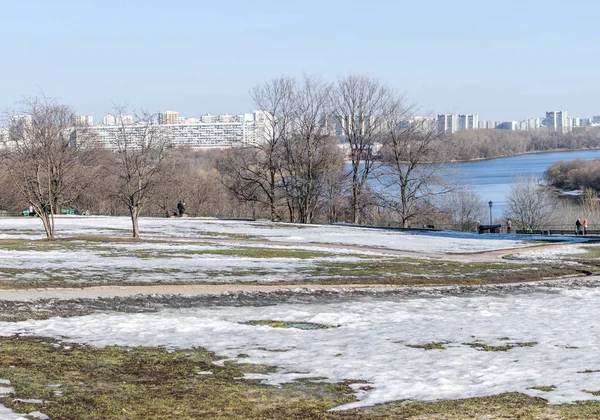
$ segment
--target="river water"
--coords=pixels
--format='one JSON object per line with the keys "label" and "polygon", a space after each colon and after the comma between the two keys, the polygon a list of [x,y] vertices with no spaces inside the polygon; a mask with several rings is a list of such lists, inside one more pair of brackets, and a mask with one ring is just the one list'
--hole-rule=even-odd
{"label": "river water", "polygon": [[[463,185],[470,185],[475,192],[479,194],[486,204],[491,200],[493,204],[492,209],[494,218],[502,215],[506,207],[506,196],[509,192],[511,184],[520,176],[535,176],[542,179],[544,171],[554,163],[563,160],[583,159],[590,160],[600,158],[600,150],[578,150],[576,151],[565,151],[529,154],[503,158],[446,164],[452,177],[451,181],[458,182]],[[373,181],[371,185],[377,188],[377,181]],[[350,171],[350,164],[346,166]]]}
{"label": "river water", "polygon": [[495,215],[502,215],[506,205],[506,196],[510,190],[510,186],[518,176],[535,176],[541,179],[545,170],[554,163],[562,160],[585,159],[589,160],[600,158],[600,150],[582,150],[580,151],[567,151],[529,154],[511,157],[470,162],[454,163],[448,164],[449,168],[454,171],[458,181],[464,185],[468,184],[472,186],[473,190],[479,194],[486,203],[491,200],[493,204],[493,211]]}

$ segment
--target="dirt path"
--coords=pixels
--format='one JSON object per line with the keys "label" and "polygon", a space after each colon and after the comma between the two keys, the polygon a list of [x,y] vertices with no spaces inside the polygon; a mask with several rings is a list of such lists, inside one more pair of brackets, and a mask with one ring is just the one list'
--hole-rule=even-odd
{"label": "dirt path", "polygon": [[268,286],[262,285],[240,284],[207,285],[201,284],[191,285],[159,285],[137,286],[99,286],[80,288],[49,288],[27,289],[12,289],[0,290],[0,300],[15,301],[22,301],[53,298],[60,299],[96,298],[127,297],[143,294],[147,295],[151,294],[164,295],[175,294],[184,296],[207,295],[216,295],[225,293],[246,292],[267,292],[302,289],[306,290],[375,289],[382,290],[395,288],[388,285],[370,284],[326,285],[327,284],[277,285]]}

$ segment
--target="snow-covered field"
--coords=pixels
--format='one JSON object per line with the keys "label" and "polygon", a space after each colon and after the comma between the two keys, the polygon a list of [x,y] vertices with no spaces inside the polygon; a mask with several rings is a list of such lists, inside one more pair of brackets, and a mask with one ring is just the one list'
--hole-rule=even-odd
{"label": "snow-covered field", "polygon": [[[324,244],[362,246],[416,252],[439,253],[462,253],[521,247],[531,245],[517,235],[497,235],[466,233],[446,231],[434,232],[401,231],[365,228],[342,225],[305,225],[274,223],[264,221],[252,222],[237,221],[208,218],[190,218],[176,219],[142,218],[139,225],[143,237],[191,238],[224,237],[242,235],[275,243],[281,242],[297,244]],[[87,216],[83,217],[57,217],[56,222],[56,230],[58,238],[81,235],[130,236],[131,222],[127,217],[104,217]],[[0,219],[0,238],[44,238],[43,228],[38,218],[25,218]],[[564,240],[568,238],[528,236],[528,240],[545,239]],[[569,241],[583,241],[585,238],[569,237]]]}
{"label": "snow-covered field", "polygon": [[[302,305],[291,304],[263,307],[228,307],[167,310],[153,314],[108,314],[0,324],[0,335],[25,334],[54,337],[99,346],[111,345],[191,347],[201,346],[233,359],[240,354],[250,355],[241,361],[279,366],[280,370],[273,374],[249,377],[264,379],[267,383],[276,384],[301,377],[326,377],[329,382],[350,379],[367,381],[374,389],[367,391],[358,390],[365,384],[356,384],[356,391],[359,401],[341,408],[369,405],[403,399],[427,400],[460,398],[489,395],[515,391],[548,399],[552,404],[599,398],[582,390],[600,391],[600,320],[596,314],[600,301],[600,288],[556,288],[541,292],[496,294],[492,296],[460,296],[378,299],[353,299],[343,302]],[[284,329],[240,324],[250,320],[275,320],[320,323],[337,326],[330,329],[316,330]],[[494,346],[512,345],[516,346],[506,351],[482,351],[475,348],[478,344]],[[442,341],[444,350],[427,350],[407,346],[423,344]],[[556,386],[550,393],[532,389],[539,386]]]}
{"label": "snow-covered field", "polygon": [[[336,251],[334,254],[304,259],[294,258],[264,258],[242,257],[234,255],[217,255],[218,251],[231,250],[233,246],[190,244],[141,242],[143,243],[115,243],[94,245],[93,250],[87,249],[27,250],[0,250],[0,269],[21,269],[19,273],[14,273],[12,277],[17,280],[38,280],[47,279],[55,275],[73,283],[96,281],[100,282],[147,283],[174,280],[181,282],[202,282],[207,280],[225,282],[255,281],[257,277],[251,273],[261,271],[261,282],[302,279],[300,272],[322,262],[337,263],[362,261],[358,257],[343,255],[349,253]],[[334,251],[323,248],[318,250],[325,253]],[[233,244],[236,248],[245,247],[245,244]],[[136,253],[144,253],[145,257],[139,257]]]}
{"label": "snow-covered field", "polygon": [[[426,400],[465,398],[517,391],[559,403],[599,398],[586,391],[600,391],[600,319],[597,314],[600,306],[600,288],[560,286],[482,295],[448,296],[442,295],[368,298],[349,297],[333,302],[236,307],[223,306],[165,310],[155,313],[133,314],[113,313],[12,323],[0,322],[0,335],[28,334],[51,337],[98,346],[111,345],[189,347],[200,346],[232,359],[244,354],[243,362],[261,363],[280,367],[276,373],[249,377],[276,384],[299,378],[325,377],[327,381],[355,380],[368,382],[371,390],[360,390],[364,383],[354,386],[359,401],[340,408],[363,406],[403,399]],[[531,246],[516,235],[484,235],[443,232],[424,233],[360,228],[349,226],[296,225],[189,218],[185,219],[141,219],[142,236],[175,240],[199,238],[231,238],[233,242],[225,244],[178,243],[178,249],[207,250],[233,246],[240,235],[261,240],[260,246],[303,248],[310,244],[320,250],[332,253],[331,259],[340,262],[355,260],[346,250],[336,249],[335,245],[366,247],[359,252],[368,254],[370,248],[438,254],[475,252]],[[77,257],[57,251],[32,252],[0,251],[0,267],[14,266],[44,270],[71,270],[80,273],[105,272],[135,263],[127,259],[99,257],[97,252],[77,253]],[[129,236],[130,223],[127,218],[93,217],[66,217],[57,219],[57,237],[86,235]],[[32,218],[0,219],[0,238],[43,238],[40,220]],[[243,324],[251,319],[323,323],[336,328],[309,330],[276,328]],[[221,257],[194,260],[220,271],[241,266],[249,270],[260,267],[257,261]],[[551,251],[520,251],[518,258],[547,260],[582,251],[574,243],[571,250]],[[140,248],[163,252],[171,248],[169,244],[135,244],[123,243],[106,251],[126,253]],[[185,267],[189,259],[147,259],[143,263],[145,268]],[[304,261],[272,261],[273,268],[284,273],[294,264],[311,264]],[[483,346],[510,346],[504,351],[481,351]],[[440,342],[443,349],[426,350],[418,346]],[[549,393],[532,388],[555,386]],[[0,414],[9,418],[0,404]],[[571,241],[586,240],[572,237]]]}

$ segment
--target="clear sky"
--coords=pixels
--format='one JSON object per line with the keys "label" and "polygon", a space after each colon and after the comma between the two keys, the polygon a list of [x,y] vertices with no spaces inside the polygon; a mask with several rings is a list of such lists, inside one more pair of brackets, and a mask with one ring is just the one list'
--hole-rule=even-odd
{"label": "clear sky", "polygon": [[173,109],[188,117],[209,113],[242,113],[255,109],[247,92],[254,85],[279,76],[317,75],[330,81],[353,72],[377,77],[419,104],[423,110],[438,113],[478,113],[481,119],[517,120],[532,116],[544,116],[546,110],[567,110],[570,116],[589,117],[600,114],[600,84],[598,80],[600,33],[600,2],[588,0],[571,2],[548,0],[461,1],[345,0],[211,0],[148,0],[94,1],[43,0],[3,1],[0,17],[0,36],[3,42],[0,70],[0,109],[6,109],[21,98],[40,90],[74,107],[81,115],[93,115],[96,121],[112,108],[112,102],[155,111]]}

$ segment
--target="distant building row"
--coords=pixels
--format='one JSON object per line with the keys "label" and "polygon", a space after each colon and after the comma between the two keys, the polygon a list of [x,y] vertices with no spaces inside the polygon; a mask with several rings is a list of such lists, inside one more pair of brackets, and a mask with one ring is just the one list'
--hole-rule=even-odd
{"label": "distant building row", "polygon": [[[158,119],[162,134],[168,136],[171,144],[176,147],[186,146],[193,148],[222,148],[240,145],[256,144],[263,138],[268,122],[267,114],[263,111],[258,111],[237,115],[212,115],[208,114],[198,118],[181,118],[176,111],[166,111],[159,114]],[[103,118],[102,124],[98,125],[89,124],[92,120],[78,120],[80,126],[85,126],[86,130],[80,130],[82,140],[96,142],[110,149],[116,149],[119,137],[124,129],[133,140],[142,138],[144,125],[135,124],[132,116],[120,116],[108,115]]]}
{"label": "distant building row", "polygon": [[499,129],[529,131],[544,128],[552,131],[565,133],[573,130],[573,128],[595,125],[600,125],[600,116],[596,116],[591,119],[585,119],[574,117],[568,117],[567,111],[548,111],[545,118],[531,118],[521,121],[509,121],[479,120],[478,115],[471,115],[441,114],[437,116],[437,126],[440,134],[451,133],[463,130],[486,129]]}

